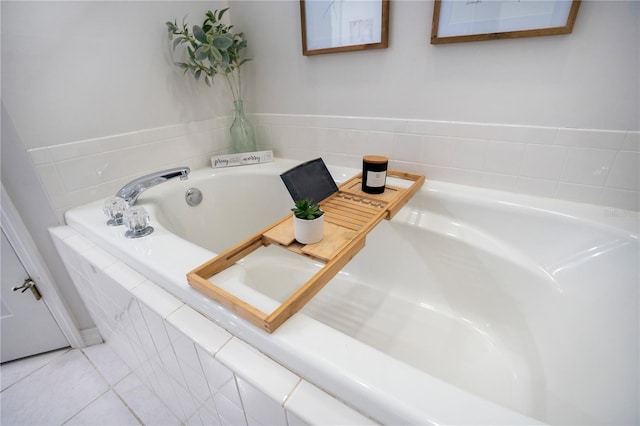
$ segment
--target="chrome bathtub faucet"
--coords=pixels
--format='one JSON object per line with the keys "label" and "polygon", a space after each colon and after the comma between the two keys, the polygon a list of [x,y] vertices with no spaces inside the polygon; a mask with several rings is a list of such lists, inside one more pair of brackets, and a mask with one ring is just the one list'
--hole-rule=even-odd
{"label": "chrome bathtub faucet", "polygon": [[190,172],[190,167],[178,167],[149,174],[136,179],[128,183],[124,186],[116,193],[116,197],[122,198],[127,202],[129,206],[133,206],[136,202],[141,193],[149,188],[174,178],[178,177],[182,180],[187,180]]}

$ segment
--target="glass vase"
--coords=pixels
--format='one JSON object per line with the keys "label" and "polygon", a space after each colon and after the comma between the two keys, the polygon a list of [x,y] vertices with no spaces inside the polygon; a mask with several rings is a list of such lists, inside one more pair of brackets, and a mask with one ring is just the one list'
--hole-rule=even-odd
{"label": "glass vase", "polygon": [[242,100],[236,100],[234,103],[234,120],[230,128],[232,151],[235,153],[252,152],[257,150],[256,140],[254,126],[246,116],[244,112]]}

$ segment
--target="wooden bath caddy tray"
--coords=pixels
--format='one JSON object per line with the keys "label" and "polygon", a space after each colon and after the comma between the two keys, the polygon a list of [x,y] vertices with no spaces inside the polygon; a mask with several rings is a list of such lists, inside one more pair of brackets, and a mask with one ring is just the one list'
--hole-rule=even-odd
{"label": "wooden bath caddy tray", "polygon": [[[187,274],[188,281],[191,286],[208,297],[215,300],[247,320],[270,333],[274,331],[287,319],[299,310],[364,247],[366,234],[384,219],[390,220],[419,189],[424,181],[424,176],[389,170],[387,176],[406,180],[412,182],[408,188],[386,185],[383,194],[368,194],[361,191],[362,173],[357,175],[340,185],[339,190],[319,203],[325,217],[325,225],[323,239],[316,244],[303,245],[295,240],[293,230],[293,215],[288,215],[257,233],[215,257]],[[276,245],[295,253],[325,263],[324,267],[320,270],[269,315],[215,285],[208,279],[231,266],[259,248],[271,244]]]}

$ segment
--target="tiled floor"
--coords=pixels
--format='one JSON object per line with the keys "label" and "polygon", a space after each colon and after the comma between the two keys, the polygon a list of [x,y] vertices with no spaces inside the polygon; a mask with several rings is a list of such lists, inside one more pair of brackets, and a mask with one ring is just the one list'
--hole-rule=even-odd
{"label": "tiled floor", "polygon": [[84,349],[64,349],[0,365],[0,422],[3,426],[18,425],[141,425],[180,425],[179,421],[167,408],[120,360],[104,343]]}

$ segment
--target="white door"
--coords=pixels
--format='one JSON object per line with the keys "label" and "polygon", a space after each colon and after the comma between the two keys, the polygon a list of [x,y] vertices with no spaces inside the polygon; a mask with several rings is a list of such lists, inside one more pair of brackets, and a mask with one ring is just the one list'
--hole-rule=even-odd
{"label": "white door", "polygon": [[68,346],[70,345],[43,300],[37,300],[33,293],[30,289],[13,291],[12,288],[22,286],[28,277],[27,273],[3,231],[1,231],[1,252],[0,281],[1,285],[0,300],[0,363]]}

